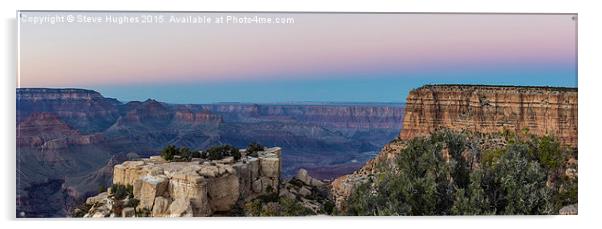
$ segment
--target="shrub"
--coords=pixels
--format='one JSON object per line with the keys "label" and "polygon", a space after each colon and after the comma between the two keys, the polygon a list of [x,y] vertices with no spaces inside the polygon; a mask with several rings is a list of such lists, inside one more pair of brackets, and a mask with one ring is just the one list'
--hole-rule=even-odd
{"label": "shrub", "polygon": [[261,201],[262,200],[256,199],[245,203],[244,208],[245,215],[250,216],[261,216],[261,212],[263,205]]}
{"label": "shrub", "polygon": [[549,136],[545,136],[540,138],[537,137],[533,137],[530,142],[529,154],[532,158],[536,160],[542,165],[549,171],[554,171],[558,169],[563,163],[565,158],[560,143],[554,138]]}
{"label": "shrub", "polygon": [[173,145],[169,145],[163,149],[160,154],[161,157],[168,161],[170,161],[174,159],[174,156],[178,155],[180,150]]}
{"label": "shrub", "polygon": [[220,160],[224,158],[225,157],[231,156],[235,159],[233,160],[238,160],[242,157],[241,156],[239,149],[227,144],[225,145],[221,145],[212,147],[206,150],[207,154],[207,158],[210,160]]}
{"label": "shrub", "polygon": [[[356,187],[347,201],[347,211],[342,214],[355,215],[470,215],[505,214],[509,215],[524,214],[556,214],[560,206],[577,203],[577,180],[563,177],[555,185],[547,186],[549,172],[561,167],[565,159],[559,144],[552,137],[534,137],[527,141],[515,141],[499,148],[485,150],[481,160],[481,165],[474,168],[468,167],[479,154],[479,149],[473,147],[463,134],[443,131],[435,133],[428,138],[416,138],[409,141],[398,157],[394,166],[381,169],[381,173],[375,175],[372,180]],[[451,156],[448,163],[441,155],[446,148]],[[513,134],[504,132],[504,136],[513,136]]]}
{"label": "shrub", "polygon": [[514,215],[519,214],[553,214],[553,205],[551,201],[552,194],[552,190],[546,186],[547,176],[544,168],[541,167],[537,161],[530,160],[527,155],[528,149],[526,145],[520,144],[506,146],[508,151],[500,158],[499,162],[490,167],[486,167],[484,171],[484,176],[480,185],[485,192],[486,197],[490,202],[490,206],[494,209],[496,214]]}
{"label": "shrub", "polygon": [[201,154],[201,158],[204,159],[208,159],[208,152],[206,151],[202,151]]}
{"label": "shrub", "polygon": [[485,150],[481,158],[481,164],[483,164],[485,166],[490,166],[499,160],[505,153],[505,149],[503,148],[496,148],[492,149],[489,149]]}
{"label": "shrub", "polygon": [[333,202],[328,200],[326,200],[323,204],[323,210],[326,214],[331,215],[333,215],[335,208],[335,206]]}
{"label": "shrub", "polygon": [[230,155],[235,159],[233,160],[237,161],[241,158],[241,154],[239,150],[237,149],[233,150],[230,153]]}
{"label": "shrub", "polygon": [[245,215],[250,216],[299,216],[310,215],[314,213],[312,211],[301,204],[296,200],[284,197],[277,197],[279,195],[269,194],[260,196],[254,200],[247,202],[244,206],[243,212],[244,210]]}
{"label": "shrub", "polygon": [[179,148],[177,152],[178,152],[177,155],[181,157],[182,160],[189,161],[192,157],[192,153],[190,149],[185,147],[181,147],[183,148]]}
{"label": "shrub", "polygon": [[75,207],[71,213],[71,216],[76,218],[80,218],[84,217],[85,213],[86,215],[92,207],[92,205],[89,205],[85,203],[82,204],[82,205],[76,208]]}
{"label": "shrub", "polygon": [[127,197],[133,198],[133,186],[129,185],[113,184],[111,188],[111,192],[116,199],[118,200],[122,200],[126,198]]}
{"label": "shrub", "polygon": [[578,178],[572,179],[564,177],[563,177],[558,188],[557,195],[556,194],[557,199],[556,201],[557,203],[556,208],[559,209],[564,206],[576,203],[578,202]]}
{"label": "shrub", "polygon": [[220,160],[224,158],[224,156],[222,152],[218,151],[209,151],[208,154],[208,159],[211,160]]}
{"label": "shrub", "polygon": [[310,215],[314,213],[309,209],[302,205],[298,202],[296,200],[284,197],[281,197],[278,202],[280,206],[280,211],[278,215],[281,216],[301,216]]}
{"label": "shrub", "polygon": [[246,155],[254,157],[258,157],[258,156],[257,152],[262,151],[264,150],[264,146],[261,145],[257,143],[251,143],[246,149]]}
{"label": "shrub", "polygon": [[201,156],[199,152],[194,152],[188,148],[187,147],[183,147],[179,148],[173,145],[167,145],[161,152],[161,157],[168,161],[189,161],[193,158],[197,158]]}
{"label": "shrub", "polygon": [[273,188],[271,185],[266,187],[266,192],[268,193],[272,193],[273,192]]}

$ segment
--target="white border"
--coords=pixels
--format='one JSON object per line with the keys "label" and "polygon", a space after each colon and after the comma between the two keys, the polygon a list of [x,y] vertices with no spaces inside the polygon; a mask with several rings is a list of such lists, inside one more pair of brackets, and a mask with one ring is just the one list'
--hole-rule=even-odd
{"label": "white border", "polygon": [[[69,0],[39,1],[25,0],[23,1],[3,1],[0,10],[2,17],[4,55],[0,59],[5,73],[2,79],[2,110],[0,144],[4,149],[1,153],[3,157],[1,194],[3,206],[1,210],[3,228],[103,228],[195,228],[203,227],[226,228],[230,227],[245,228],[293,227],[297,228],[392,228],[405,226],[415,228],[508,228],[512,227],[571,228],[594,227],[600,225],[597,218],[600,211],[600,187],[598,174],[602,174],[599,168],[602,161],[599,143],[601,138],[600,121],[596,119],[600,111],[601,88],[600,79],[602,75],[599,68],[602,60],[600,50],[602,39],[600,30],[602,18],[595,1],[519,0],[497,0],[493,1],[471,0],[411,0],[395,2],[391,0],[373,0],[369,1],[349,0],[322,1],[316,0],[256,0],[224,0],[213,2],[194,0],[174,0],[168,1],[146,0],[133,1],[119,0],[85,1]],[[90,221],[57,219],[45,220],[15,220],[15,130],[16,44],[16,13],[17,9],[28,10],[143,10],[230,11],[330,11],[405,12],[497,12],[520,13],[579,13],[579,102],[581,106],[579,110],[579,154],[580,158],[579,215],[566,217],[558,216],[546,217],[353,217],[267,218],[215,218],[184,220],[159,220],[155,219],[135,220],[102,220]]]}

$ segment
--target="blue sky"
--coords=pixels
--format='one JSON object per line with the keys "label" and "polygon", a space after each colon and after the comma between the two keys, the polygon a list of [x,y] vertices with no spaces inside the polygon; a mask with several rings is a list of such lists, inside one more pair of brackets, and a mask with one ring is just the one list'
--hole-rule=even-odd
{"label": "blue sky", "polygon": [[546,69],[540,69],[530,70],[526,69],[442,72],[433,72],[408,76],[400,73],[382,73],[363,77],[352,74],[344,75],[323,75],[322,79],[298,80],[239,81],[206,83],[190,82],[185,84],[177,83],[173,84],[167,83],[160,85],[150,84],[119,86],[105,86],[90,88],[101,92],[104,96],[116,98],[123,101],[155,99],[165,102],[190,104],[199,103],[230,102],[268,103],[281,102],[386,102],[403,103],[410,90],[426,84],[481,84],[504,85],[578,87],[575,68],[568,68],[560,66],[550,66]]}

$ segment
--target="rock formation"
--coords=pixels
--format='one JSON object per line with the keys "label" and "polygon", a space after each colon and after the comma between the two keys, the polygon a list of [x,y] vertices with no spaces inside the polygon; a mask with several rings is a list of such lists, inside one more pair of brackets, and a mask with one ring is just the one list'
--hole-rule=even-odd
{"label": "rock formation", "polygon": [[44,112],[34,113],[17,125],[17,146],[26,147],[38,147],[44,150],[55,150],[65,148],[69,145],[82,145],[98,143],[102,141],[102,136],[97,134],[83,135],[69,126],[53,113]]}
{"label": "rock formation", "polygon": [[[97,91],[78,89],[18,88],[16,92],[17,118],[17,217],[54,216],[64,216],[70,206],[60,206],[41,212],[37,210],[47,207],[45,203],[52,199],[51,203],[81,202],[83,197],[97,192],[99,188],[110,185],[104,174],[110,160],[134,153],[147,157],[158,153],[163,146],[170,144],[196,149],[202,149],[226,142],[238,147],[244,147],[251,142],[258,142],[267,145],[277,145],[287,149],[281,174],[287,177],[293,177],[299,168],[304,168],[320,179],[330,179],[354,171],[377,152],[382,145],[399,133],[404,108],[399,104],[379,104],[300,103],[286,104],[169,104],[151,99],[124,103],[115,99],[104,97]],[[63,186],[54,185],[55,180],[63,180]]]}
{"label": "rock formation", "polygon": [[17,88],[16,100],[17,104],[17,124],[34,114],[43,112],[52,113],[63,120],[71,127],[76,129],[82,133],[91,133],[101,131],[107,128],[115,122],[120,114],[117,106],[121,103],[114,99],[104,97],[99,93],[95,91],[82,89],[59,89],[37,88]]}
{"label": "rock formation", "polygon": [[279,194],[280,197],[285,197],[296,201],[316,215],[328,214],[327,210],[325,209],[326,203],[333,203],[329,198],[328,184],[309,175],[307,170],[303,169],[299,169],[296,176],[295,176],[290,180],[282,185]]}
{"label": "rock formation", "polygon": [[226,121],[236,121],[241,122],[256,120],[268,120],[295,121],[310,124],[317,124],[324,127],[346,129],[394,129],[398,131],[400,127],[400,120],[403,114],[403,107],[399,104],[333,104],[326,103],[322,104],[220,104],[200,105],[204,108],[214,113],[222,115]]}
{"label": "rock formation", "polygon": [[[394,159],[405,147],[404,141],[419,136],[425,136],[438,129],[444,128],[459,131],[465,130],[482,133],[499,133],[507,130],[519,133],[528,129],[528,133],[540,136],[547,135],[553,135],[562,143],[570,147],[577,147],[577,88],[502,86],[458,85],[427,85],[411,91],[407,98],[402,130],[399,134],[399,138],[385,145],[377,156],[369,161],[361,168],[353,173],[339,177],[332,182],[331,192],[337,209],[342,209],[347,199],[358,185],[369,181],[370,177],[378,172],[377,164],[384,163],[393,163]],[[577,171],[566,171],[572,174]],[[495,139],[488,139],[495,143]]]}
{"label": "rock formation", "polygon": [[209,216],[219,212],[228,212],[241,203],[265,194],[278,191],[280,184],[280,166],[281,150],[278,146],[258,152],[258,157],[245,156],[236,162],[231,156],[220,160],[212,160],[194,159],[189,162],[167,162],[163,158],[156,156],[137,161],[127,161],[114,167],[113,184],[133,186],[133,198],[140,200],[137,209],[125,209],[119,210],[121,214],[113,208],[114,202],[109,193],[105,192],[93,197],[88,198],[86,203],[92,207],[84,217],[108,217],[116,214],[122,216],[133,216],[132,212],[147,210],[154,217]]}
{"label": "rock formation", "polygon": [[577,146],[577,120],[578,100],[576,88],[532,87],[504,86],[454,85],[427,85],[411,91],[408,95],[402,130],[400,134],[400,139],[410,139],[417,136],[424,136],[437,129],[444,128],[455,130],[467,130],[484,133],[493,133],[507,130],[519,133],[526,130],[533,135],[554,135],[564,144],[575,147]]}

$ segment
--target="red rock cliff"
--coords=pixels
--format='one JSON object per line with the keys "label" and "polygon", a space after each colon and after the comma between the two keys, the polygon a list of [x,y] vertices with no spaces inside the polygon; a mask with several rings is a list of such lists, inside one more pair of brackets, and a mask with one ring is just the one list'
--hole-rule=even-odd
{"label": "red rock cliff", "polygon": [[455,130],[469,130],[477,132],[489,133],[507,130],[519,132],[528,129],[529,133],[540,135],[546,134],[555,136],[564,144],[575,147],[577,146],[577,97],[577,88],[532,87],[498,86],[464,85],[427,85],[411,91],[408,95],[402,130],[400,134],[400,139],[408,139],[418,136],[424,136],[439,128],[447,128]]}
{"label": "red rock cliff", "polygon": [[[577,147],[577,88],[571,88],[497,86],[468,85],[427,85],[411,91],[407,98],[403,122],[403,128],[399,135],[402,140],[408,140],[417,136],[424,136],[440,128],[446,128],[459,131],[464,130],[485,133],[493,133],[508,130],[520,132],[527,128],[530,133],[538,135],[550,134],[555,136],[566,145]],[[331,193],[334,199],[337,209],[344,209],[346,200],[357,186],[368,181],[370,176],[379,172],[376,165],[382,162],[391,162],[405,147],[404,141],[393,141],[384,146],[378,155],[366,163],[363,167],[351,174],[339,177],[332,182]]]}

